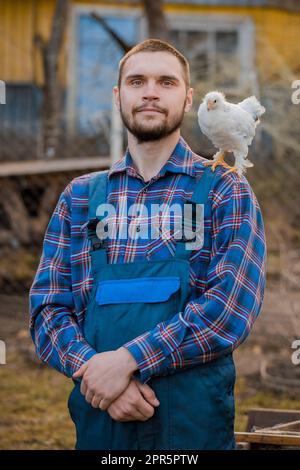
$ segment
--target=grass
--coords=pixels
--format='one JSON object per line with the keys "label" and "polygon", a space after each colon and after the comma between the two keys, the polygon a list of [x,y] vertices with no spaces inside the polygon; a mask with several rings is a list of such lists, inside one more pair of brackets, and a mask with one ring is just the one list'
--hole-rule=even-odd
{"label": "grass", "polygon": [[277,392],[273,392],[262,387],[257,380],[254,382],[255,378],[251,380],[241,376],[237,381],[235,393],[236,393],[236,418],[235,429],[238,433],[246,430],[248,409],[257,408],[267,408],[291,410],[300,410],[300,397],[298,397]]}
{"label": "grass", "polygon": [[0,378],[1,382],[0,395],[0,402],[2,406],[0,421],[0,449],[72,449],[74,445],[74,433],[73,426],[67,410],[67,398],[72,386],[72,382],[60,374],[43,365],[33,365],[12,356],[8,356],[6,366],[0,366]]}
{"label": "grass", "polygon": [[[34,364],[18,354],[12,352],[7,358],[7,364],[0,366],[0,379],[1,383],[0,394],[1,411],[0,420],[0,449],[73,449],[75,440],[73,424],[68,414],[67,403],[68,396],[72,386],[72,382],[59,373],[44,365]],[[267,407],[287,409],[300,409],[300,399],[285,396],[262,390],[256,391],[243,377],[237,379],[236,392],[236,432],[245,430],[248,409],[255,407]]]}

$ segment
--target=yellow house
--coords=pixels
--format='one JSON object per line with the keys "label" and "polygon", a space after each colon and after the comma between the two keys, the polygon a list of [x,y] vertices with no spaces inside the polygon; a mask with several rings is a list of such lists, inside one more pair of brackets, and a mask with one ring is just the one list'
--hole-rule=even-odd
{"label": "yellow house", "polygon": [[[173,43],[183,51],[190,60],[194,84],[213,84],[236,96],[249,92],[258,93],[265,84],[281,80],[290,88],[292,81],[300,77],[300,11],[271,6],[269,0],[214,0],[208,1],[196,0],[182,1],[165,1],[165,9]],[[105,114],[111,107],[111,88],[116,79],[118,61],[123,53],[100,24],[91,17],[92,12],[98,13],[130,46],[147,36],[147,27],[140,1],[129,1],[73,0],[60,61],[60,78],[65,90],[65,115],[67,127],[91,135],[100,128],[105,129]],[[35,37],[40,34],[45,40],[49,36],[55,0],[0,0],[0,79],[6,81],[7,95],[7,106],[0,106],[0,117],[4,118],[6,125],[16,127],[20,123],[20,133],[26,128],[21,123],[37,121],[41,102],[41,87],[43,80],[41,53],[35,42]]]}

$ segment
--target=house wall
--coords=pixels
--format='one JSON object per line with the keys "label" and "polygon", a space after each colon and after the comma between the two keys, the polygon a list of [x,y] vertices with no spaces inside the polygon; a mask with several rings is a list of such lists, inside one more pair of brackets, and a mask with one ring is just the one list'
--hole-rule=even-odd
{"label": "house wall", "polygon": [[[39,85],[43,83],[41,56],[40,52],[34,44],[34,36],[39,33],[43,38],[48,38],[55,1],[53,0],[0,0],[0,78],[9,83],[31,83]],[[300,43],[298,39],[300,35],[300,13],[296,13],[273,8],[259,7],[243,7],[188,5],[183,1],[182,4],[166,5],[166,11],[170,13],[185,14],[211,14],[239,16],[248,16],[253,20],[256,30],[256,60],[261,80],[271,80],[276,77],[279,69],[288,75],[292,76],[300,73]],[[73,0],[73,5],[115,6],[119,9],[131,8],[131,3],[93,0],[93,2],[86,0]],[[68,47],[65,47],[60,60],[60,73],[62,82],[66,82]],[[69,45],[70,31],[67,31],[65,45]],[[137,2],[132,3],[137,7]]]}

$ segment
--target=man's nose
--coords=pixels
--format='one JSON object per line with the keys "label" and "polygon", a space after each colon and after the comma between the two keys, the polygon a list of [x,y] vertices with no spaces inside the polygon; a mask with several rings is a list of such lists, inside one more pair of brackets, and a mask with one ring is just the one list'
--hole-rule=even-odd
{"label": "man's nose", "polygon": [[149,100],[158,100],[159,98],[159,96],[157,86],[155,83],[148,83],[144,89],[143,98]]}

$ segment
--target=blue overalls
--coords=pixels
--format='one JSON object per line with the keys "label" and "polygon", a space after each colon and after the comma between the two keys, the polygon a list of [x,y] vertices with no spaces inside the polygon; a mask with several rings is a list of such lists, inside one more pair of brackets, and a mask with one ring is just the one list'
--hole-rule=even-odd
{"label": "blue overalls", "polygon": [[[75,385],[70,395],[68,403],[70,414],[75,425],[77,438],[76,449],[118,450],[235,449],[234,430],[234,399],[235,367],[231,352],[212,362],[166,373],[164,375],[152,377],[147,383],[154,391],[161,404],[156,408],[153,417],[144,422],[140,421],[119,422],[112,419],[107,412],[92,407],[80,392],[80,382],[74,381]],[[192,300],[189,282],[189,258],[191,251],[185,249],[184,239],[176,242],[175,256],[165,260],[150,260],[108,264],[106,250],[90,224],[89,236],[91,243],[91,259],[94,282],[87,308],[84,324],[84,335],[88,343],[98,352],[114,350],[143,333],[154,328],[157,324],[174,316],[178,311],[183,311],[188,301]],[[98,205],[106,202],[107,172],[93,172],[89,192],[89,220],[95,220]],[[191,201],[200,204],[204,204],[205,217],[211,209],[207,199],[214,174],[208,167],[196,186]],[[210,233],[204,234],[204,246],[209,248],[211,241]]]}

